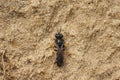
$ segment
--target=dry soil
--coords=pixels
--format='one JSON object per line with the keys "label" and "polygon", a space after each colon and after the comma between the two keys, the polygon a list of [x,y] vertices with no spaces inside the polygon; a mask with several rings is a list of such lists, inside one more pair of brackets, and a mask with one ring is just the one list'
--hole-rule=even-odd
{"label": "dry soil", "polygon": [[[120,0],[0,0],[0,80],[120,80]],[[55,62],[56,58],[56,53],[53,48],[55,44],[54,39],[55,34],[61,29],[62,34],[64,35],[65,44],[64,59],[64,64],[62,67],[58,67]]]}

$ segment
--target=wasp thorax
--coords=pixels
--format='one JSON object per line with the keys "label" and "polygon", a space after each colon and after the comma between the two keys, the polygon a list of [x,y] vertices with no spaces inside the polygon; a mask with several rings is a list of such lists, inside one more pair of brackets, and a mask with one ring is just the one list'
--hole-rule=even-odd
{"label": "wasp thorax", "polygon": [[63,44],[63,40],[59,39],[55,41],[57,42],[56,43],[60,46]]}

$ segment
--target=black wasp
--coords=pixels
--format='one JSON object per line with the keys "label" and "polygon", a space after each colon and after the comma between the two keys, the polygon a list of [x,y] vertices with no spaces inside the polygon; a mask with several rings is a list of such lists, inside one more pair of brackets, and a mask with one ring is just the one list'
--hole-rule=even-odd
{"label": "black wasp", "polygon": [[55,39],[56,37],[55,42],[56,44],[55,49],[56,53],[57,51],[56,56],[57,56],[56,59],[57,66],[61,67],[63,65],[63,61],[64,57],[63,58],[64,47],[64,43],[63,36],[59,31],[56,35],[55,33]]}

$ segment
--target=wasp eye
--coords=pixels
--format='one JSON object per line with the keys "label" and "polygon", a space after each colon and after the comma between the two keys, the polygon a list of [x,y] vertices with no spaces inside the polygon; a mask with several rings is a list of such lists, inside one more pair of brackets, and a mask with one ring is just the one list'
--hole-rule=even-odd
{"label": "wasp eye", "polygon": [[54,36],[57,38],[62,38],[64,36],[60,33],[58,33]]}

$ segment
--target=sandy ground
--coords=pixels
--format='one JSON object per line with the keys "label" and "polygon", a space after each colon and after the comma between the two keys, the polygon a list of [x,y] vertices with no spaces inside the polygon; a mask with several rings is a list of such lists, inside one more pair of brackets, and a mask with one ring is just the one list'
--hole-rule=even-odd
{"label": "sandy ground", "polygon": [[[120,0],[0,0],[0,80],[120,80]],[[61,32],[64,36],[65,44],[66,48],[64,52],[64,66],[58,67],[55,63],[56,57],[56,53],[53,47],[55,45],[54,38],[55,40],[55,35],[61,27]]]}

